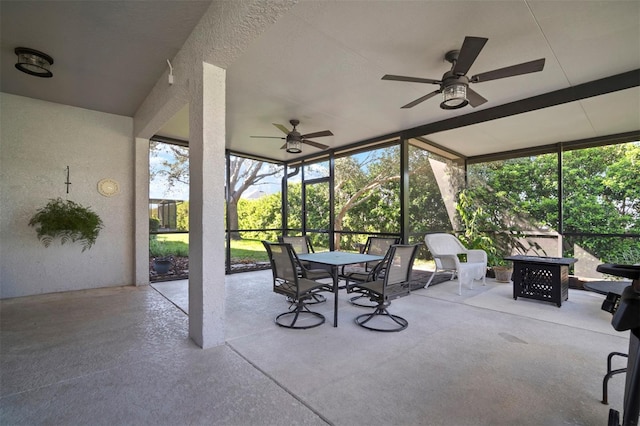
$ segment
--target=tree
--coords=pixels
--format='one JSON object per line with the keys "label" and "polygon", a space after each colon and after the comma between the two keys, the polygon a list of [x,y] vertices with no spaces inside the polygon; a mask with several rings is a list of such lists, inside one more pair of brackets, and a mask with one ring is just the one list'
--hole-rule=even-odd
{"label": "tree", "polygon": [[[341,246],[340,230],[346,229],[367,232],[399,232],[399,187],[400,175],[399,150],[397,146],[370,151],[364,154],[342,157],[336,160],[334,189],[335,197],[335,215],[334,230],[338,233],[334,241],[335,249],[339,250]],[[344,240],[350,243],[350,237]]]}
{"label": "tree", "polygon": [[[238,230],[238,203],[243,193],[252,186],[264,181],[268,177],[281,173],[282,168],[272,163],[263,162],[237,156],[231,156],[230,161],[228,199],[229,229]],[[150,178],[162,177],[166,180],[169,190],[179,183],[189,184],[189,148],[155,141],[150,142],[150,154],[162,159],[158,162],[151,165]],[[235,231],[231,233],[231,239],[240,239],[239,233]],[[159,157],[162,152],[167,158]]]}
{"label": "tree", "polygon": [[456,162],[437,156],[419,147],[409,146],[409,196],[408,221],[411,234],[418,234],[422,236],[428,232],[448,232],[454,229],[450,213],[447,209],[447,203],[452,207],[455,202],[455,195],[464,184],[464,177],[463,170]]}
{"label": "tree", "polygon": [[159,142],[151,140],[150,145],[150,156],[159,159],[160,162],[152,163],[150,169],[150,179],[152,180],[158,177],[163,177],[168,184],[168,189],[175,187],[176,183],[181,183],[187,185],[189,184],[189,151],[188,147]]}
{"label": "tree", "polygon": [[231,156],[230,160],[229,179],[229,185],[227,197],[228,202],[227,206],[229,230],[234,230],[230,232],[231,239],[241,239],[240,233],[235,230],[240,229],[238,217],[238,203],[243,193],[252,186],[264,181],[267,177],[274,176],[282,172],[282,168],[274,164],[250,159],[237,156]]}
{"label": "tree", "polygon": [[[257,231],[251,232],[251,239],[255,239],[275,241],[278,235],[281,235],[281,231],[267,231],[267,229],[281,229],[281,193],[272,193],[263,195],[255,199],[249,199],[243,198],[238,201],[238,209],[239,229],[258,229],[266,231]],[[243,232],[242,237],[247,237]]]}
{"label": "tree", "polygon": [[[631,143],[596,147],[565,152],[563,156],[563,230],[558,230],[557,155],[551,154],[473,165],[470,169],[470,197],[491,216],[491,221],[506,227],[514,226],[522,230],[532,230],[548,228],[568,233],[621,234],[638,232],[640,225],[640,143]],[[598,258],[607,260],[620,259],[637,247],[637,240],[586,236],[566,237],[565,254],[572,255],[572,245],[579,245]]]}
{"label": "tree", "polygon": [[176,211],[176,221],[177,229],[181,231],[189,231],[189,201],[184,201],[177,204]]}

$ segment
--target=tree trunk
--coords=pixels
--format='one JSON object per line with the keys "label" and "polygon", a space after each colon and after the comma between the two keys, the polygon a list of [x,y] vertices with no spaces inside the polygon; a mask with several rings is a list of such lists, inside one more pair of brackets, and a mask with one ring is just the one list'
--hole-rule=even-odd
{"label": "tree trunk", "polygon": [[[238,209],[237,201],[230,201],[228,204],[228,212],[227,212],[229,220],[229,230],[236,230],[239,228]],[[232,240],[240,240],[241,238],[239,232],[235,231],[229,233]]]}
{"label": "tree trunk", "polygon": [[341,250],[341,244],[340,231],[342,231],[342,227],[344,215],[341,210],[341,212],[335,217],[334,222],[334,229],[335,233],[334,240],[334,250],[338,251]]}

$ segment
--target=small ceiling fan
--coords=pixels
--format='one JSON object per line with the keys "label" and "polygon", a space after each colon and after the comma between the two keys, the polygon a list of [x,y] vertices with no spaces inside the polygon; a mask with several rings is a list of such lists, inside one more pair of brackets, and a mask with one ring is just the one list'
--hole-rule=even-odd
{"label": "small ceiling fan", "polygon": [[439,106],[444,109],[459,109],[469,104],[474,108],[488,101],[469,87],[469,83],[477,83],[524,74],[542,71],[545,63],[545,58],[502,68],[474,75],[470,78],[465,76],[488,40],[487,38],[466,36],[460,50],[446,52],[445,59],[452,64],[451,69],[444,74],[440,80],[394,75],[383,75],[383,80],[436,84],[440,85],[439,89],[402,106],[402,108],[411,108],[425,101],[438,94],[443,93],[443,101]]}
{"label": "small ceiling fan", "polygon": [[287,152],[297,154],[302,152],[302,148],[301,144],[306,144],[322,150],[329,148],[329,146],[308,139],[313,138],[329,136],[333,136],[332,132],[328,130],[310,133],[303,135],[298,132],[296,128],[300,122],[296,119],[292,119],[289,121],[293,128],[290,132],[284,125],[272,123],[274,126],[286,134],[286,137],[268,136],[250,136],[253,138],[275,138],[284,140],[287,142],[279,149],[286,149]]}

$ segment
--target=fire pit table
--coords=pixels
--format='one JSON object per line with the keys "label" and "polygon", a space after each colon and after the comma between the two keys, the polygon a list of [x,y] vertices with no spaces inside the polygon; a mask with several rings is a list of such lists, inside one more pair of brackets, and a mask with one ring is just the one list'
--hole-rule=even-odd
{"label": "fire pit table", "polygon": [[561,308],[562,302],[568,300],[569,276],[569,266],[578,261],[574,258],[543,257],[532,256],[517,255],[504,258],[514,263],[514,270],[512,278],[513,282],[513,298],[517,300],[518,297],[528,298],[555,303]]}

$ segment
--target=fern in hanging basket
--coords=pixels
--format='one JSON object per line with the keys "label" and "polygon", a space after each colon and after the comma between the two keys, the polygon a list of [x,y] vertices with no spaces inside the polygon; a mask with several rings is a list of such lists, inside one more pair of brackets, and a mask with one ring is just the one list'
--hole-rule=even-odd
{"label": "fern in hanging basket", "polygon": [[83,245],[82,252],[92,247],[98,236],[100,231],[103,227],[103,223],[99,216],[89,208],[83,206],[72,201],[58,198],[52,199],[42,208],[38,210],[29,221],[29,225],[36,228],[37,236],[44,246],[48,247],[55,238],[59,237],[62,245],[68,242],[79,242]]}

